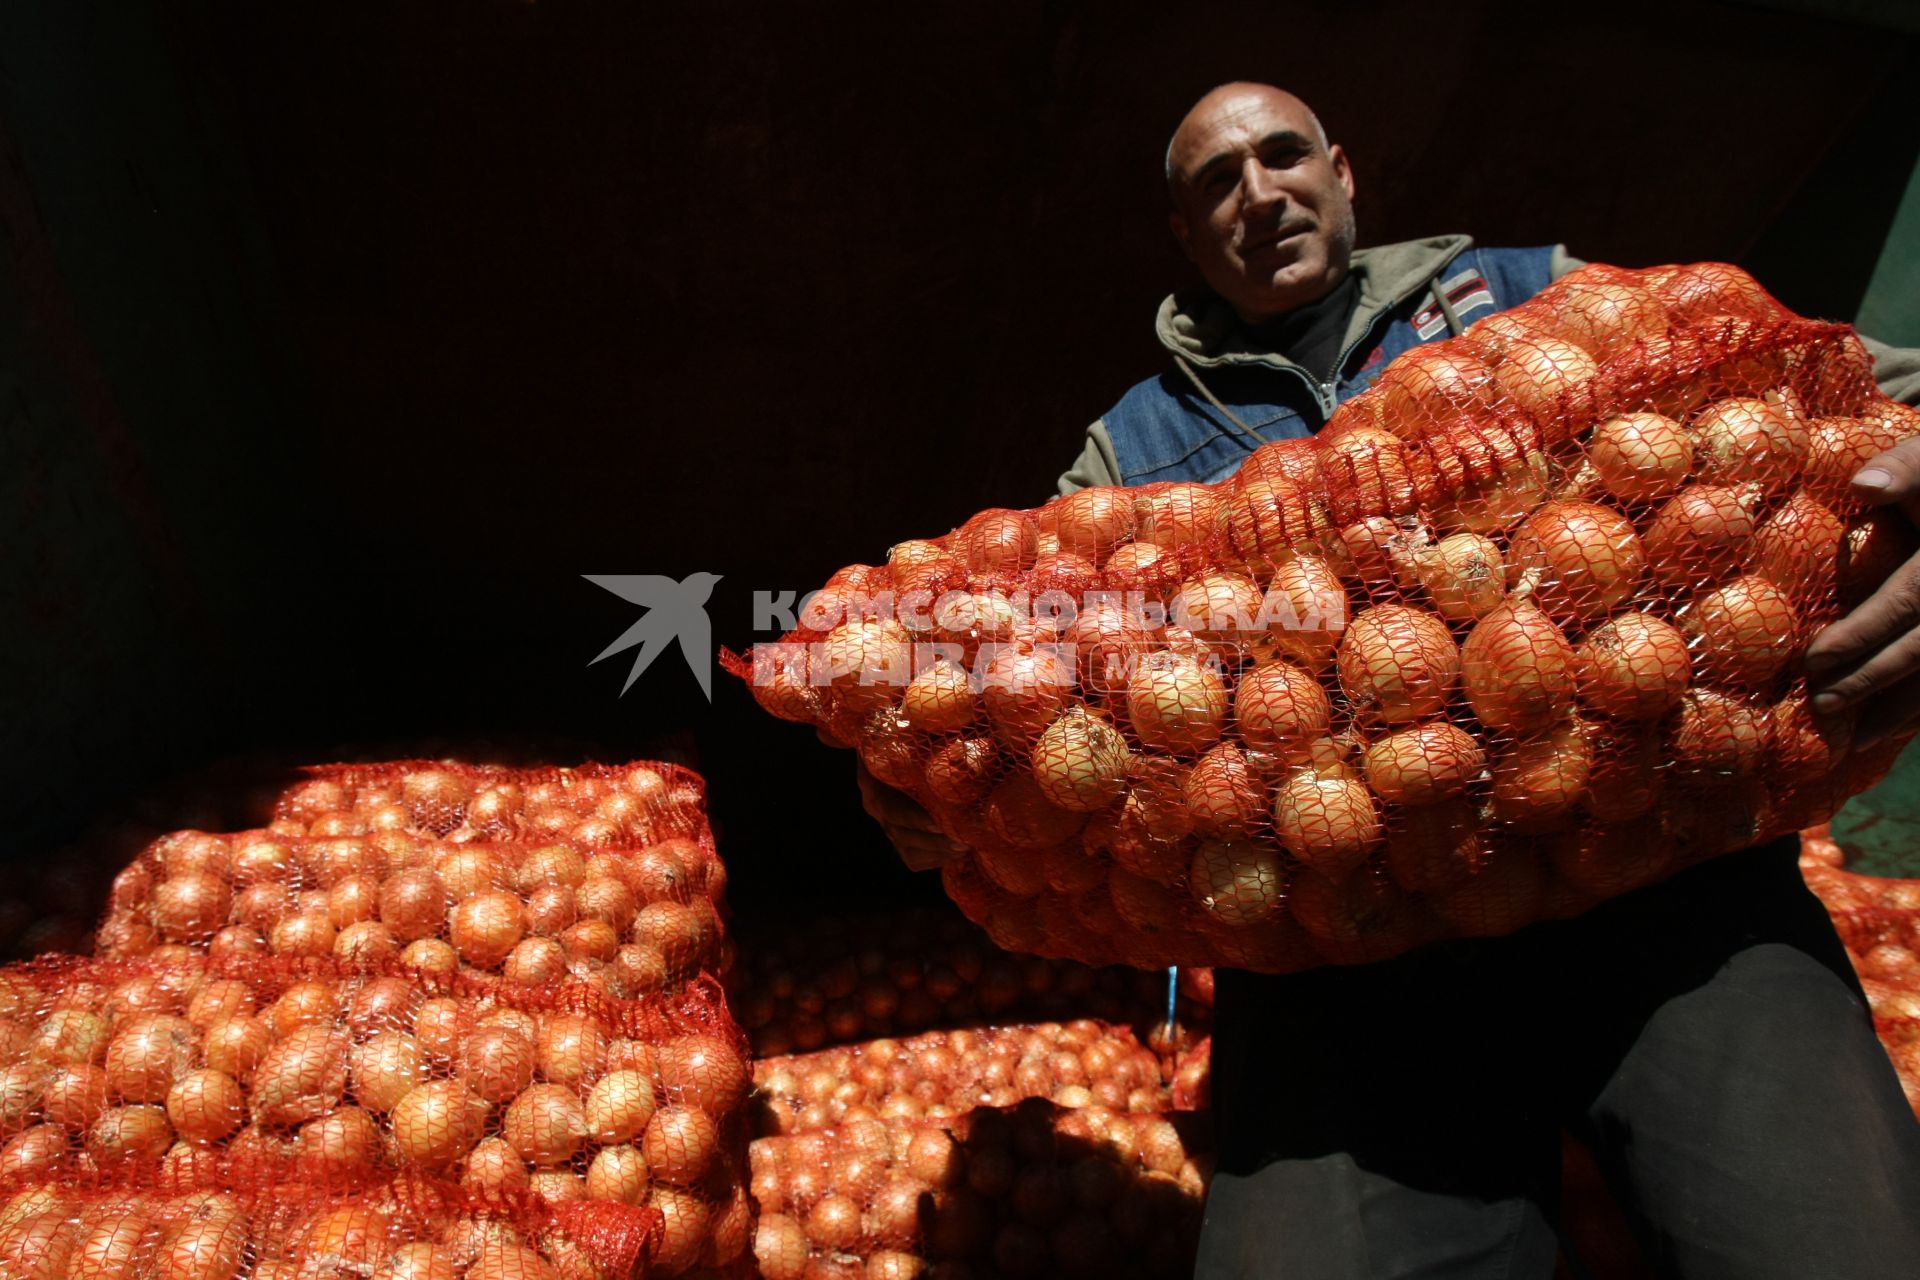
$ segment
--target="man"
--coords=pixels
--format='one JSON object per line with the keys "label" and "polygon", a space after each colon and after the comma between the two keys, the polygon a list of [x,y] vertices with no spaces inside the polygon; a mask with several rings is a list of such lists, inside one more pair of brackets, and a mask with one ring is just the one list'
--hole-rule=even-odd
{"label": "man", "polygon": [[[1389,962],[1276,977],[1226,971],[1217,974],[1214,1091],[1220,1151],[1201,1248],[1202,1276],[1547,1278],[1554,1266],[1560,1127],[1588,1141],[1662,1274],[1701,1278],[1906,1277],[1920,1269],[1920,1138],[1830,921],[1799,878],[1795,840],[1720,859],[1566,921],[1498,939],[1440,944]],[[1560,249],[1478,249],[1460,235],[1354,252],[1353,170],[1304,102],[1271,86],[1231,84],[1207,94],[1181,123],[1167,154],[1172,229],[1207,286],[1167,299],[1156,326],[1175,367],[1135,387],[1089,431],[1084,452],[1059,487],[1222,479],[1262,442],[1308,435],[1402,352],[1525,299],[1577,264]],[[1909,563],[1885,590],[1816,640],[1807,661],[1837,705],[1858,707],[1865,737],[1901,728],[1920,706],[1920,563]],[[912,804],[863,778],[869,806],[913,861],[934,864],[949,846]],[[1875,460],[1855,485],[1920,516],[1920,439]],[[1920,395],[1920,358],[1876,348],[1883,387],[1909,402]]]}

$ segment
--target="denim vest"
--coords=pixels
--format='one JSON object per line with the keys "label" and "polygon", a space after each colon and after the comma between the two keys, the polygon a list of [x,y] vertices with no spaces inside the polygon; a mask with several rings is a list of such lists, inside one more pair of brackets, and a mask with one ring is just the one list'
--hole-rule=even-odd
{"label": "denim vest", "polygon": [[[1363,338],[1345,354],[1338,383],[1327,389],[1297,367],[1240,364],[1196,369],[1209,391],[1265,442],[1305,437],[1322,427],[1338,403],[1370,388],[1392,360],[1413,346],[1454,336],[1430,289],[1422,288],[1404,301],[1374,317]],[[1171,481],[1218,482],[1238,468],[1257,444],[1208,402],[1177,366],[1132,388],[1103,418],[1125,486]],[[1551,247],[1518,249],[1468,248],[1451,258],[1436,276],[1455,314],[1464,325],[1527,300],[1551,282]]]}

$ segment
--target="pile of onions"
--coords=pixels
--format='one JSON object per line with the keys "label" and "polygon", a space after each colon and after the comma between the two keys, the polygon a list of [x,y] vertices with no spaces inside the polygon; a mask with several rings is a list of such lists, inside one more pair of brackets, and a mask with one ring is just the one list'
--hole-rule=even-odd
{"label": "pile of onions", "polygon": [[[205,1163],[305,1161],[342,1185],[405,1175],[443,1179],[482,1197],[532,1191],[551,1204],[593,1200],[658,1209],[667,1219],[668,1245],[652,1265],[667,1276],[737,1256],[745,1247],[746,1201],[735,1146],[752,1082],[741,1039],[717,997],[701,988],[666,1000],[621,1003],[579,981],[532,985],[476,975],[451,976],[264,957],[210,959],[170,954],[133,961],[49,960],[0,973],[0,1004],[8,1034],[0,1078],[17,1084],[0,1167],[19,1182],[76,1180],[88,1170],[159,1168],[156,1176],[191,1179]],[[704,1226],[680,1241],[675,1222],[692,1214]]]}
{"label": "pile of onions", "polygon": [[1211,1162],[1187,1116],[1132,1115],[1097,1106],[1071,1112],[1034,1102],[1013,1108],[973,1110],[935,1128],[869,1117],[826,1132],[763,1138],[750,1147],[753,1193],[760,1212],[753,1248],[760,1274],[770,1280],[842,1275],[911,1280],[941,1267],[1023,1278],[1133,1273],[1153,1277],[1190,1275]]}
{"label": "pile of onions", "polygon": [[1910,1104],[1920,1118],[1920,881],[1861,876],[1845,870],[1839,864],[1844,855],[1823,827],[1804,836],[1802,865],[1808,886],[1827,907],[1857,973],[1871,1009],[1877,1031]]}
{"label": "pile of onions", "polygon": [[1169,1065],[1128,1028],[1081,1017],[1075,1020],[933,1031],[897,1039],[886,1037],[791,1056],[759,1059],[754,1066],[755,1130],[764,1135],[820,1131],[868,1117],[903,1123],[945,1123],[977,1106],[1003,1106],[1038,1097],[1068,1108],[1100,1107],[1144,1114],[1165,1110]]}
{"label": "pile of onions", "polygon": [[[1037,535],[1030,569],[972,573],[962,594],[1079,591],[1081,611],[1013,621],[1006,651],[968,672],[935,663],[886,696],[845,678],[896,654],[899,637],[849,594],[973,556],[980,527],[1017,542],[1021,525],[1000,514],[896,557],[895,570],[850,569],[837,587],[852,610],[833,626],[801,625],[787,639],[812,647],[763,698],[808,711],[827,738],[857,745],[871,774],[914,795],[964,851],[942,865],[942,887],[1003,948],[1100,964],[1216,963],[1272,971],[1379,958],[1437,935],[1494,933],[1542,916],[1561,917],[1691,863],[1821,818],[1886,767],[1885,751],[1854,751],[1850,732],[1811,723],[1799,658],[1809,640],[1920,551],[1920,532],[1851,490],[1853,469],[1920,427],[1920,415],[1878,395],[1859,345],[1829,326],[1792,317],[1737,269],[1705,263],[1639,272],[1588,266],[1456,339],[1404,352],[1311,438],[1263,445],[1229,478],[1084,491],[1024,514]],[[1656,860],[1634,848],[1640,837],[1673,855]]]}

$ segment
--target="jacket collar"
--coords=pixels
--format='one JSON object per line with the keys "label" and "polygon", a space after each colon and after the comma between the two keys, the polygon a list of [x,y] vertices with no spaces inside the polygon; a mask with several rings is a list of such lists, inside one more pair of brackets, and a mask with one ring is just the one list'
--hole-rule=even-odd
{"label": "jacket collar", "polygon": [[[1381,315],[1423,291],[1453,258],[1473,244],[1467,235],[1449,235],[1356,250],[1350,267],[1360,284],[1359,298],[1341,347],[1346,351],[1358,343]],[[1229,305],[1209,289],[1200,285],[1168,296],[1161,304],[1156,321],[1156,333],[1163,347],[1193,365],[1210,368],[1249,365],[1282,368],[1298,368],[1281,355],[1248,347],[1246,333]]]}

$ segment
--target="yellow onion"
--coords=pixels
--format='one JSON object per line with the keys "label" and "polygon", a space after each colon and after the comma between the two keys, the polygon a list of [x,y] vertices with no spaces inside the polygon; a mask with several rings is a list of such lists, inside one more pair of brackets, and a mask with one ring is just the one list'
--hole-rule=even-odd
{"label": "yellow onion", "polygon": [[1235,725],[1243,742],[1251,748],[1291,757],[1312,740],[1329,734],[1332,713],[1331,705],[1323,687],[1313,675],[1286,662],[1273,662],[1253,668],[1242,675],[1234,694]]}
{"label": "yellow onion", "polygon": [[1537,857],[1526,850],[1500,850],[1482,864],[1473,875],[1454,887],[1432,896],[1430,906],[1460,935],[1478,937],[1504,936],[1539,918],[1545,902],[1546,880]]}
{"label": "yellow onion", "polygon": [[1473,621],[1487,616],[1504,599],[1506,588],[1503,562],[1498,545],[1488,538],[1469,531],[1451,535],[1416,556],[1419,578],[1437,612],[1451,621]]}
{"label": "yellow onion", "polygon": [[1227,501],[1224,515],[1228,544],[1237,557],[1249,563],[1279,565],[1301,548],[1313,546],[1312,539],[1322,530],[1307,496],[1294,481],[1278,475],[1241,484]]}
{"label": "yellow onion", "polygon": [[1200,757],[1186,777],[1185,804],[1194,829],[1204,835],[1221,839],[1244,838],[1267,819],[1267,785],[1245,751],[1230,742],[1216,746]]}
{"label": "yellow onion", "polygon": [[1134,526],[1134,494],[1120,487],[1094,487],[1080,490],[1058,501],[1054,527],[1061,551],[1082,558],[1095,566],[1101,565],[1117,546],[1131,538]]}
{"label": "yellow onion", "polygon": [[1211,486],[1194,483],[1176,483],[1156,486],[1134,497],[1134,541],[1161,547],[1167,550],[1200,544],[1214,536],[1220,512],[1220,502]]}
{"label": "yellow onion", "polygon": [[1659,879],[1672,867],[1671,849],[1655,820],[1644,820],[1623,825],[1588,828],[1558,836],[1551,847],[1550,860],[1561,878],[1578,890],[1597,899],[1611,898]]}
{"label": "yellow onion", "polygon": [[1816,718],[1811,714],[1805,697],[1797,695],[1779,702],[1770,712],[1768,769],[1767,778],[1769,785],[1785,788],[1809,786],[1826,781],[1838,770],[1853,747],[1853,713],[1846,711]]}
{"label": "yellow onion", "polygon": [[964,806],[973,804],[984,798],[996,780],[1000,765],[997,746],[992,739],[983,735],[971,735],[942,743],[930,750],[924,769],[924,778],[929,791],[938,799],[949,804]]}
{"label": "yellow onion", "polygon": [[1768,708],[1748,698],[1712,689],[1698,688],[1688,690],[1668,724],[1668,745],[1676,770],[1685,775],[1712,780],[1731,781],[1751,777],[1763,762],[1769,745],[1771,725]]}
{"label": "yellow onion", "polygon": [[1018,572],[1031,567],[1037,556],[1038,528],[1025,512],[1005,509],[990,509],[973,516],[963,527],[956,541],[964,551],[969,567],[978,572]]}
{"label": "yellow onion", "polygon": [[1150,543],[1129,543],[1116,548],[1105,564],[1104,571],[1108,588],[1123,592],[1136,592],[1146,599],[1161,599],[1177,587],[1182,577],[1179,561],[1174,554]]}
{"label": "yellow onion", "polygon": [[1264,841],[1204,841],[1195,851],[1188,877],[1189,888],[1195,900],[1221,923],[1236,928],[1257,924],[1274,917],[1283,902],[1284,880],[1278,852]]}
{"label": "yellow onion", "polygon": [[1212,668],[1187,655],[1162,651],[1147,655],[1138,666],[1127,689],[1128,718],[1141,742],[1148,747],[1180,754],[1198,754],[1219,740],[1229,707],[1225,684]]}
{"label": "yellow onion", "polygon": [[1697,414],[1691,422],[1699,481],[1710,484],[1760,483],[1769,486],[1795,479],[1809,451],[1809,434],[1805,420],[1778,401],[1755,397],[1735,397],[1715,401]]}
{"label": "yellow onion", "polygon": [[1622,613],[1590,631],[1574,655],[1574,670],[1580,700],[1587,706],[1605,715],[1624,720],[1646,720],[1660,717],[1675,706],[1689,684],[1691,663],[1687,641],[1673,626],[1648,613]]}
{"label": "yellow onion", "polygon": [[1441,530],[1491,534],[1508,530],[1548,498],[1553,478],[1545,457],[1532,446],[1530,438],[1519,437],[1502,427],[1456,427],[1433,434],[1421,458],[1420,475],[1431,479],[1431,488],[1422,488],[1431,504],[1430,519]]}
{"label": "yellow onion", "polygon": [[1827,507],[1804,491],[1796,493],[1763,521],[1756,532],[1747,563],[1747,571],[1769,581],[1785,592],[1798,610],[1825,605],[1837,585],[1837,558],[1845,538],[1845,524]]}
{"label": "yellow onion", "polygon": [[1073,666],[1051,648],[1030,649],[1008,646],[998,651],[987,665],[983,677],[982,699],[989,719],[1010,743],[1027,743],[1053,721],[1070,697],[1076,681]]}
{"label": "yellow onion", "polygon": [[1623,351],[1637,339],[1653,337],[1667,330],[1666,312],[1657,298],[1641,287],[1620,283],[1563,282],[1563,287],[1556,291],[1556,328],[1568,339],[1602,361]]}
{"label": "yellow onion", "polygon": [[1852,498],[1851,478],[1878,455],[1889,450],[1903,438],[1920,433],[1920,418],[1904,405],[1905,414],[1866,415],[1856,418],[1829,417],[1816,419],[1810,424],[1807,457],[1801,477],[1807,493],[1822,503],[1840,503]]}
{"label": "yellow onion", "polygon": [[1376,794],[1388,802],[1413,806],[1427,805],[1459,795],[1485,770],[1485,756],[1478,741],[1471,734],[1444,720],[1415,725],[1386,735],[1369,744],[1363,757],[1366,780]]}
{"label": "yellow onion", "polygon": [[1889,576],[1920,549],[1920,536],[1901,510],[1889,509],[1871,512],[1848,527],[1836,560],[1836,585],[1840,606],[1850,611],[1870,597]]}
{"label": "yellow onion", "polygon": [[[1000,839],[1021,850],[1039,850],[1061,843],[1073,837],[1085,822],[1084,812],[1064,809],[1055,803],[1031,774],[1014,773],[996,786],[986,802],[988,826]],[[985,853],[983,849],[975,851],[982,856],[982,865],[986,870]],[[1038,887],[1026,892],[1038,892]]]}
{"label": "yellow onion", "polygon": [[1404,517],[1398,520],[1382,516],[1373,516],[1342,529],[1337,536],[1339,572],[1364,584],[1383,586],[1390,583],[1410,592],[1421,587],[1420,557],[1432,544],[1431,532],[1414,517]]}
{"label": "yellow onion", "polygon": [[1300,872],[1289,887],[1288,904],[1296,921],[1322,945],[1320,949],[1332,959],[1353,962],[1385,958],[1417,943],[1417,918],[1401,889],[1389,879],[1362,871],[1335,877],[1313,868]]}
{"label": "yellow onion", "polygon": [[1631,522],[1614,509],[1594,502],[1567,501],[1545,504],[1520,526],[1509,548],[1507,563],[1510,584],[1532,579],[1536,604],[1560,620],[1590,620],[1604,616],[1631,596],[1646,571],[1646,555]]}
{"label": "yellow onion", "polygon": [[1046,799],[1061,809],[1087,813],[1105,807],[1118,798],[1125,786],[1130,754],[1123,735],[1109,723],[1081,706],[1068,709],[1042,733],[1031,754],[1033,775]]}
{"label": "yellow onion", "polygon": [[1406,444],[1386,429],[1363,425],[1335,432],[1330,426],[1322,437],[1322,465],[1329,487],[1333,518],[1340,524],[1349,524],[1373,515],[1397,516],[1411,511],[1416,504]]}
{"label": "yellow onion", "polygon": [[1269,637],[1277,652],[1312,672],[1323,671],[1331,663],[1348,625],[1349,596],[1334,570],[1322,556],[1300,555],[1283,564],[1275,574],[1265,605],[1270,611]]}
{"label": "yellow onion", "polygon": [[1445,705],[1460,674],[1460,651],[1441,619],[1424,610],[1402,605],[1380,605],[1358,613],[1340,643],[1337,662],[1340,681],[1358,716],[1393,723],[1409,722],[1437,714]]}
{"label": "yellow onion", "polygon": [[1645,533],[1644,551],[1655,580],[1668,588],[1695,587],[1723,579],[1747,559],[1758,525],[1755,514],[1765,494],[1758,485],[1726,486],[1694,484],[1684,488],[1662,506]]}
{"label": "yellow onion", "polygon": [[1770,296],[1748,273],[1730,264],[1707,262],[1649,269],[1643,277],[1647,289],[1667,310],[1675,320],[1690,320],[1711,316],[1764,314],[1778,308]]}
{"label": "yellow onion", "polygon": [[1584,388],[1599,370],[1592,356],[1582,348],[1559,338],[1539,337],[1516,341],[1508,345],[1494,374],[1496,393],[1545,425],[1549,444],[1559,443],[1570,435],[1564,416],[1554,411],[1559,398]]}
{"label": "yellow onion", "polygon": [[1620,414],[1595,428],[1588,442],[1587,457],[1600,484],[1613,498],[1626,503],[1647,503],[1663,500],[1679,489],[1692,469],[1694,457],[1693,440],[1678,423],[1654,412]]}
{"label": "yellow onion", "polygon": [[1524,732],[1545,727],[1558,719],[1572,700],[1574,685],[1574,653],[1561,630],[1524,592],[1508,599],[1474,627],[1462,651],[1463,687],[1478,720],[1491,728]]}
{"label": "yellow onion", "polygon": [[1382,836],[1382,825],[1375,801],[1364,782],[1354,777],[1324,777],[1309,768],[1292,772],[1277,788],[1274,806],[1274,831],[1283,846],[1298,860],[1337,878],[1361,863]]}
{"label": "yellow onion", "polygon": [[864,713],[893,703],[910,677],[911,642],[905,627],[895,620],[847,622],[831,630],[825,637],[823,650],[835,695],[842,707],[854,713]]}
{"label": "yellow onion", "polygon": [[1484,411],[1492,383],[1492,373],[1478,355],[1457,343],[1419,345],[1394,360],[1372,390],[1379,401],[1379,424],[1408,441],[1422,440],[1435,423],[1455,420],[1462,411]]}
{"label": "yellow onion", "polygon": [[920,732],[938,734],[954,732],[970,724],[978,713],[979,700],[966,669],[940,655],[909,682],[903,693],[899,712],[907,723]]}
{"label": "yellow onion", "polygon": [[1171,625],[1191,632],[1224,658],[1232,660],[1255,635],[1255,622],[1262,614],[1263,594],[1252,581],[1238,574],[1214,572],[1184,582],[1172,602],[1169,617]]}
{"label": "yellow onion", "polygon": [[1800,648],[1799,618],[1788,596],[1764,578],[1745,575],[1702,597],[1682,616],[1683,627],[1693,648],[1694,665],[1701,679],[1724,685],[1755,687],[1768,683],[1783,670]]}
{"label": "yellow onion", "polygon": [[1489,856],[1477,809],[1463,796],[1424,806],[1394,811],[1387,828],[1385,860],[1395,882],[1408,891],[1432,895],[1466,880]]}
{"label": "yellow onion", "polygon": [[1569,822],[1588,784],[1591,761],[1590,745],[1580,723],[1570,718],[1543,731],[1505,743],[1495,754],[1491,768],[1494,815],[1516,830],[1528,832],[1552,831]]}
{"label": "yellow onion", "polygon": [[1618,822],[1636,818],[1650,811],[1662,793],[1666,771],[1660,734],[1653,725],[1622,725],[1589,722],[1583,725],[1591,753],[1586,791],[1581,802],[1587,813],[1603,821]]}

